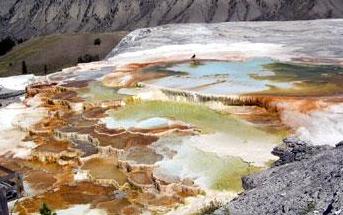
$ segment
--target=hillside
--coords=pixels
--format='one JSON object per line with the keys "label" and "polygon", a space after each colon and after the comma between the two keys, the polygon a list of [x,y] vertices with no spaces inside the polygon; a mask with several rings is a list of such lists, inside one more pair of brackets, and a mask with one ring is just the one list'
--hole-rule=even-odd
{"label": "hillside", "polygon": [[77,32],[109,32],[117,30],[131,30],[142,27],[147,27],[170,23],[209,22],[237,21],[258,20],[296,20],[330,18],[338,18],[343,17],[343,0],[337,0],[229,0],[156,0],[83,0],[1,0],[0,6],[0,37],[12,36],[18,39],[41,35],[54,33]]}
{"label": "hillside", "polygon": [[[104,58],[111,50],[126,34],[126,32],[115,32],[113,33],[85,33],[63,34],[55,34],[48,36],[44,36],[31,39],[20,44],[13,48],[10,52],[5,55],[0,57],[0,77],[12,75],[17,75],[22,73],[22,62],[25,61],[28,69],[28,73],[33,73],[37,75],[41,75],[44,74],[44,69],[45,65],[48,73],[55,72],[63,68],[75,65],[80,61],[80,57],[85,59],[85,55],[100,59]],[[100,44],[95,46],[94,42],[96,39],[100,39]]]}

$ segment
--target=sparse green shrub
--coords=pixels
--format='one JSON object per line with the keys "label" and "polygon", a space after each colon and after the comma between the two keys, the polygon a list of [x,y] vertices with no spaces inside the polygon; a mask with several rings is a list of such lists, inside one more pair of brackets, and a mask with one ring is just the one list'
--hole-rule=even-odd
{"label": "sparse green shrub", "polygon": [[43,203],[41,209],[40,207],[40,211],[39,209],[41,215],[58,215],[54,212],[52,212],[52,210],[48,207],[46,203]]}
{"label": "sparse green shrub", "polygon": [[135,85],[136,88],[143,88],[144,87],[142,83],[138,83],[138,81]]}
{"label": "sparse green shrub", "polygon": [[315,210],[316,204],[314,201],[311,201],[307,203],[307,206],[301,214],[301,215],[305,215],[309,214]]}

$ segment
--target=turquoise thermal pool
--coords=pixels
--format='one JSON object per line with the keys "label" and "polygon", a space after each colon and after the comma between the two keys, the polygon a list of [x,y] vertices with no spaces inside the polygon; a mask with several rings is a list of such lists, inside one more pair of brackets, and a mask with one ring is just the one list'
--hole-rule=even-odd
{"label": "turquoise thermal pool", "polygon": [[161,87],[194,91],[202,93],[225,95],[254,94],[296,95],[326,95],[338,91],[343,93],[343,68],[337,66],[325,65],[318,66],[274,61],[268,58],[255,58],[244,61],[194,61],[177,63],[173,63],[147,68],[148,70],[161,71],[167,70],[177,72],[176,75],[144,82]]}

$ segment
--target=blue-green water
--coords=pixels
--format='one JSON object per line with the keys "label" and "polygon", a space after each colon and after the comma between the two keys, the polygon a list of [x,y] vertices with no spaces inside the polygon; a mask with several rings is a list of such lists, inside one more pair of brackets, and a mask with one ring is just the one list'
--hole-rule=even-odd
{"label": "blue-green water", "polygon": [[255,77],[273,76],[274,73],[264,68],[264,65],[272,64],[274,61],[268,58],[257,58],[244,61],[203,61],[199,63],[189,62],[167,66],[165,69],[169,71],[182,72],[188,75],[172,76],[148,82],[156,85],[164,87],[190,90],[194,90],[205,93],[216,94],[239,94],[262,91],[270,89],[270,86],[281,88],[287,88],[291,87],[291,84],[284,82],[275,82],[265,79],[261,79],[257,80]]}
{"label": "blue-green water", "polygon": [[126,97],[125,95],[118,94],[118,89],[103,86],[102,82],[96,81],[95,81],[90,83],[87,87],[83,88],[82,88],[77,91],[80,97],[81,97],[87,101],[93,102],[100,101],[105,101],[118,100],[122,99]]}
{"label": "blue-green water", "polygon": [[184,63],[165,68],[169,70],[185,72],[194,77],[214,76],[223,75],[228,75],[235,79],[249,79],[249,74],[257,73],[264,73],[265,71],[263,67],[264,65],[273,63],[274,61],[268,58],[255,58],[250,60],[242,61],[205,61],[198,64],[189,63]]}
{"label": "blue-green water", "polygon": [[331,95],[332,93],[343,92],[343,68],[332,65],[313,65],[286,63],[275,61],[269,58],[255,58],[243,61],[210,61],[186,62],[170,64],[148,69],[159,71],[163,70],[174,71],[175,75],[146,82],[158,86],[183,90],[191,90],[203,93],[228,95],[251,94],[259,93],[264,94],[287,95]]}

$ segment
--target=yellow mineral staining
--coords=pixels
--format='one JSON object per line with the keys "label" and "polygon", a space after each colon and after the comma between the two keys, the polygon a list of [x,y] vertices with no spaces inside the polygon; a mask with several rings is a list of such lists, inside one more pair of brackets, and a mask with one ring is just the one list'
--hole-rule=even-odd
{"label": "yellow mineral staining", "polygon": [[73,205],[82,204],[90,204],[94,206],[100,202],[105,202],[113,199],[113,194],[114,188],[110,187],[105,187],[100,185],[96,185],[88,182],[84,182],[71,185],[62,185],[55,189],[49,190],[42,194],[37,195],[31,198],[27,198],[17,203],[16,207],[16,211],[20,214],[25,214],[36,213],[44,202],[47,204],[54,210],[59,209],[65,209]]}
{"label": "yellow mineral staining", "polygon": [[38,94],[44,95],[45,94],[52,94],[57,92],[60,90],[57,90],[56,85],[58,84],[54,83],[50,84],[46,84],[42,83],[44,84],[40,84],[30,85],[30,86],[26,88],[26,97],[33,97]]}
{"label": "yellow mineral staining", "polygon": [[54,174],[38,170],[32,170],[26,174],[24,179],[25,181],[29,186],[29,190],[26,190],[27,194],[29,192],[31,192],[34,194],[40,193],[44,193],[47,189],[52,187],[57,181]]}
{"label": "yellow mineral staining", "polygon": [[137,215],[141,214],[142,210],[142,209],[138,207],[133,205],[125,198],[126,199],[117,199],[99,203],[98,205],[97,203],[97,208],[101,208],[105,209],[108,213],[109,214],[114,214],[133,215]]}
{"label": "yellow mineral staining", "polygon": [[104,158],[98,156],[89,159],[85,161],[81,168],[83,170],[87,170],[92,180],[99,183],[104,184],[106,183],[116,185],[114,186],[119,187],[123,185],[127,180],[127,178],[123,171],[124,170],[119,169],[117,161],[114,157]]}

